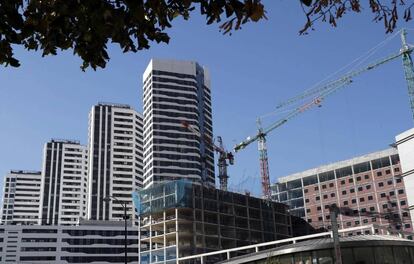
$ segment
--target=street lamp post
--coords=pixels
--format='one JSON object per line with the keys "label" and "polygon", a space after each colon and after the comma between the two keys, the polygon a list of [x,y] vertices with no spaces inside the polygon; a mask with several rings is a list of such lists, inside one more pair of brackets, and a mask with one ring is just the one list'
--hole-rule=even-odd
{"label": "street lamp post", "polygon": [[124,259],[124,263],[126,264],[128,263],[127,252],[127,248],[128,243],[127,238],[127,208],[126,204],[128,204],[124,201],[122,201],[113,196],[108,196],[103,199],[106,203],[107,202],[111,201],[111,199],[119,202],[122,206],[124,210],[124,248],[125,254]]}

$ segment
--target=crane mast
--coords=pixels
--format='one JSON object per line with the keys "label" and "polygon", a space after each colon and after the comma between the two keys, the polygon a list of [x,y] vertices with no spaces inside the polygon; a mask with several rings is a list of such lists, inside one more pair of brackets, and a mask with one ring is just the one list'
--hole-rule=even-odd
{"label": "crane mast", "polygon": [[219,135],[217,138],[219,145],[214,144],[210,137],[206,135],[202,135],[198,130],[187,122],[182,120],[182,126],[191,132],[207,144],[213,147],[214,151],[219,154],[218,160],[218,164],[219,174],[218,176],[221,190],[227,191],[228,183],[228,179],[229,177],[227,171],[228,164],[233,165],[234,163],[234,154],[225,150],[222,138]]}
{"label": "crane mast", "polygon": [[266,136],[263,132],[263,128],[262,127],[260,118],[257,119],[258,132],[259,130],[258,137],[258,149],[259,153],[260,169],[262,192],[263,198],[268,199],[266,200],[271,200],[270,179],[267,148],[266,143]]}
{"label": "crane mast", "polygon": [[[227,170],[228,165],[226,159],[227,161],[227,153],[224,151],[216,151],[219,153],[218,162],[219,175],[218,176],[220,185],[220,189],[224,191],[227,191],[228,185],[228,178],[229,178]],[[224,150],[224,145],[221,136],[217,136],[218,147],[220,150]]]}
{"label": "crane mast", "polygon": [[412,51],[412,48],[410,48],[406,41],[406,30],[402,29],[401,35],[402,45],[402,49],[401,49],[405,78],[407,82],[408,91],[409,97],[412,116],[412,117],[414,121],[414,69],[412,60],[410,55]]}

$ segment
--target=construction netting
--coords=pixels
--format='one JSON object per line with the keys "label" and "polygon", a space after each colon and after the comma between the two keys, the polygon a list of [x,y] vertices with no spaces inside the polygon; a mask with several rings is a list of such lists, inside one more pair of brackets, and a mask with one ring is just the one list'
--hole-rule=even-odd
{"label": "construction netting", "polygon": [[151,214],[152,213],[160,212],[166,209],[173,208],[181,208],[185,207],[192,208],[192,204],[193,182],[186,180],[175,180],[177,181],[172,181],[158,184],[146,189],[141,190],[133,193],[133,201],[139,215]]}

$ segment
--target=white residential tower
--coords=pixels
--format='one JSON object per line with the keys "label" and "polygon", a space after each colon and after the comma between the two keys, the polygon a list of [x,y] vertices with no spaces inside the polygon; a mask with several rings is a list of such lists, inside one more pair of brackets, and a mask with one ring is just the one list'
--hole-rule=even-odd
{"label": "white residential tower", "polygon": [[44,145],[44,153],[42,175],[42,191],[40,224],[51,225],[57,224],[66,225],[75,225],[81,219],[86,217],[88,180],[87,175],[87,148],[77,141],[65,140],[52,140]]}
{"label": "white residential tower", "polygon": [[88,213],[88,219],[95,220],[118,220],[123,219],[124,213],[123,206],[126,205],[129,217],[134,215],[134,208],[132,202],[132,192],[142,188],[142,161],[143,157],[142,152],[142,116],[128,105],[124,105],[108,103],[100,103],[92,107],[89,118],[89,184],[88,198],[89,202]]}
{"label": "white residential tower", "polygon": [[40,206],[41,182],[41,171],[33,171],[13,170],[4,177],[3,202],[3,206],[1,220],[1,224],[24,225],[38,224]]}
{"label": "white residential tower", "polygon": [[[152,186],[154,183],[179,179],[186,179],[203,183],[211,186],[215,186],[214,165],[214,153],[211,145],[205,143],[205,138],[212,139],[213,132],[212,127],[211,97],[210,88],[210,77],[207,69],[192,61],[181,61],[152,59],[143,75],[144,131],[144,182],[145,188]],[[198,136],[183,126],[183,122],[198,130],[202,136]]]}

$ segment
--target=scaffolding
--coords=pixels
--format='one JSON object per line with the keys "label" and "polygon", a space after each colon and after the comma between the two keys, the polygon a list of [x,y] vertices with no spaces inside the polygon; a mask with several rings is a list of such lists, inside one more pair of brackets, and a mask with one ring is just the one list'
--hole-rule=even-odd
{"label": "scaffolding", "polygon": [[[261,199],[243,194],[229,192],[204,186],[184,180],[179,180],[156,185],[151,188],[139,191],[134,194],[134,200],[139,218],[140,246],[140,263],[178,263],[178,259],[183,257],[253,244],[291,237],[291,222],[286,205]],[[220,257],[209,262],[213,263],[222,259]]]}

